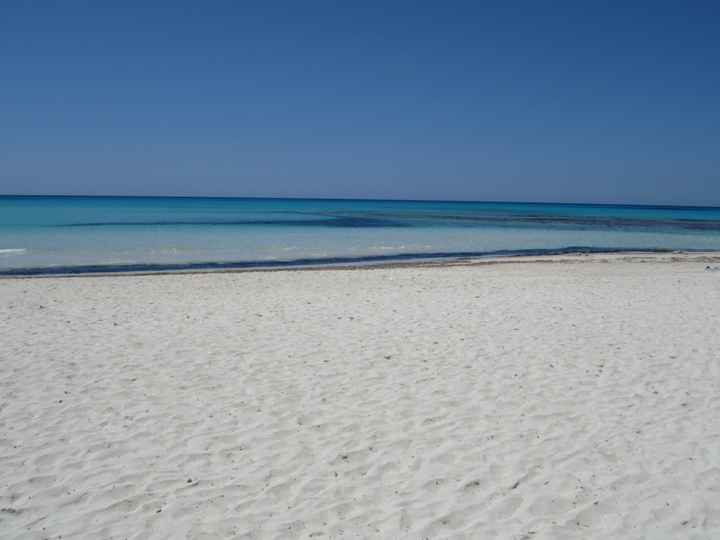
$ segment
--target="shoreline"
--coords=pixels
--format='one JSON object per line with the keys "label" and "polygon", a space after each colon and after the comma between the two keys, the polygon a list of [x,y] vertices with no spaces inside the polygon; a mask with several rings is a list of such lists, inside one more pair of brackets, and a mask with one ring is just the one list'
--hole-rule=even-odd
{"label": "shoreline", "polygon": [[[123,270],[133,265],[108,265],[78,266],[82,271],[64,271],[67,267],[43,267],[0,270],[0,280],[59,278],[183,275],[237,273],[352,270],[372,270],[402,268],[435,268],[465,266],[478,266],[503,264],[609,262],[681,262],[720,263],[720,251],[684,250],[599,250],[592,251],[559,249],[546,253],[537,254],[481,255],[454,255],[430,257],[412,256],[404,260],[398,260],[391,256],[370,257],[371,261],[325,262],[285,262],[264,264],[255,262],[201,263],[180,264],[178,269],[165,269],[168,265],[142,264],[138,270]],[[84,269],[98,267],[97,271]],[[158,270],[147,269],[150,265]],[[186,268],[197,264],[197,268]]]}

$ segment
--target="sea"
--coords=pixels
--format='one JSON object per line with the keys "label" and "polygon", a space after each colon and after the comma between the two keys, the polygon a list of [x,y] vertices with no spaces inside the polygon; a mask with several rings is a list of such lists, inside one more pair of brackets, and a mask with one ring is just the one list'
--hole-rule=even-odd
{"label": "sea", "polygon": [[448,260],[499,256],[638,251],[693,251],[720,250],[720,207],[704,207],[476,202],[251,198],[8,196],[0,196],[0,275],[43,275],[106,272],[138,272],[306,266],[380,264],[398,261]]}

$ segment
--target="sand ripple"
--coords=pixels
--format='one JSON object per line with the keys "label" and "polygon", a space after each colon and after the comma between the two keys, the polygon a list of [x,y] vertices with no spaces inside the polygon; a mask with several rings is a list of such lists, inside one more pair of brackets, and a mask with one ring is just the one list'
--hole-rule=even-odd
{"label": "sand ripple", "polygon": [[70,538],[248,538],[462,538],[545,539],[580,538],[720,538],[720,336],[720,279],[693,264],[591,264],[523,266],[24,280],[0,281],[0,537],[11,539]]}

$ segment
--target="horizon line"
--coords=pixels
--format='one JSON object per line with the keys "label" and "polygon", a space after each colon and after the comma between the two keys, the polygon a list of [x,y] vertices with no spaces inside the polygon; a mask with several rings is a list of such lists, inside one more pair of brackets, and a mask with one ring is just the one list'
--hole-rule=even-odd
{"label": "horizon line", "polygon": [[487,200],[465,199],[418,199],[363,197],[315,197],[293,196],[249,196],[177,195],[120,195],[116,194],[104,195],[78,194],[34,194],[0,193],[0,198],[61,198],[154,199],[199,199],[222,200],[283,200],[306,201],[378,202],[434,203],[468,204],[517,204],[540,205],[579,206],[637,207],[642,207],[658,209],[666,208],[687,209],[720,209],[720,205],[670,204],[628,203],[533,201]]}

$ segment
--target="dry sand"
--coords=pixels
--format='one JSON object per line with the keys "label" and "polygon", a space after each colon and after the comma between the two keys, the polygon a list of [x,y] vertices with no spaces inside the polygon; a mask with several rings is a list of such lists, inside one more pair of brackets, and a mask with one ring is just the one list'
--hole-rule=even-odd
{"label": "dry sand", "polygon": [[709,272],[698,260],[635,262],[625,256],[609,263],[592,256],[583,263],[475,265],[450,267],[0,280],[0,539],[278,538],[543,539],[579,538],[720,539],[720,272]]}

